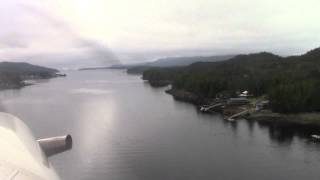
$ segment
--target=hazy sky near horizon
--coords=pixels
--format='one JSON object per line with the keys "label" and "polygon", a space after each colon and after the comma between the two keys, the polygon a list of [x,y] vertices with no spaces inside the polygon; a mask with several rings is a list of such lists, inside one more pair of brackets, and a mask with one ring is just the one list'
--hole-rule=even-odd
{"label": "hazy sky near horizon", "polygon": [[89,0],[5,0],[0,2],[0,59],[11,60],[27,60],[43,62],[72,63],[89,61],[102,64],[117,63],[119,59],[124,62],[130,62],[143,61],[158,57],[169,56],[225,54],[232,54],[262,51],[269,51],[283,55],[299,54],[316,47],[320,46],[320,25],[318,21],[320,14],[319,10],[320,4],[319,0],[206,0]]}

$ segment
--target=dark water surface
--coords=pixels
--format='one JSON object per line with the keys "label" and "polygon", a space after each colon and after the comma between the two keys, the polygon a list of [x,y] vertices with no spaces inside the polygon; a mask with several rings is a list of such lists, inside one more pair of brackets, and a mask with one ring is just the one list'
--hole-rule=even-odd
{"label": "dark water surface", "polygon": [[68,77],[52,79],[20,90],[8,90],[0,92],[0,110],[12,113],[24,120],[34,132],[36,137],[45,137],[71,133],[74,139],[74,149],[50,159],[63,179],[70,180],[191,180],[259,180],[300,180],[304,179],[313,180],[320,180],[320,145],[309,141],[305,137],[309,132],[293,130],[286,126],[280,127],[260,124],[243,120],[236,123],[229,123],[222,120],[220,116],[207,115],[198,113],[192,105],[175,101],[170,95],[165,94],[164,88],[154,89],[144,82],[137,76],[130,76],[121,71],[108,71],[92,71],[72,72],[68,73]]}

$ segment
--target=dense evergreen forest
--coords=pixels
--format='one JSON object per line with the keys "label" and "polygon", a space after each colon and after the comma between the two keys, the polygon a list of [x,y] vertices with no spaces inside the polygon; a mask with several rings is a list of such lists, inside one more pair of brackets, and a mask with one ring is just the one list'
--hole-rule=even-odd
{"label": "dense evergreen forest", "polygon": [[213,62],[202,62],[196,63],[183,67],[161,68],[155,68],[144,71],[143,75],[143,79],[153,82],[166,82],[170,81],[173,89],[178,89],[193,93],[199,97],[205,98],[226,97],[234,97],[239,92],[247,90],[254,96],[265,96],[270,100],[273,111],[284,113],[292,113],[320,111],[320,97],[317,90],[320,86],[320,48],[309,51],[301,56],[281,57],[270,53],[264,52],[255,54],[243,55],[239,55],[225,61]]}

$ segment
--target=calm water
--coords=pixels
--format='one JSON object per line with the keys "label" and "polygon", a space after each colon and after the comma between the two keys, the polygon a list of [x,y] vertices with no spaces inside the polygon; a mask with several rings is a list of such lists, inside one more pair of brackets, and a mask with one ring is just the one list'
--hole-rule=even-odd
{"label": "calm water", "polygon": [[165,94],[163,88],[157,89],[152,88],[137,76],[130,76],[121,71],[83,71],[69,73],[67,78],[57,78],[18,90],[9,90],[0,92],[0,110],[12,113],[24,120],[34,132],[36,137],[43,137],[54,136],[69,133],[73,135],[74,141],[74,149],[50,159],[63,179],[70,180],[186,180],[231,180],[235,179],[258,180],[299,180],[303,179],[314,180],[320,180],[320,145],[308,141],[305,137],[312,133],[281,125],[272,126],[244,121],[229,123],[222,120],[220,116],[207,115],[198,113],[192,105],[175,101],[170,95]]}

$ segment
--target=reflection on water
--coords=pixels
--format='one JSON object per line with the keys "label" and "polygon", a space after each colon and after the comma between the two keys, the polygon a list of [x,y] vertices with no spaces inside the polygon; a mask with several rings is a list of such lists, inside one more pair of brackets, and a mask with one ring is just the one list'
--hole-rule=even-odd
{"label": "reflection on water", "polygon": [[94,95],[98,95],[111,93],[111,91],[100,89],[94,89],[82,88],[78,88],[80,89],[75,89],[70,92],[73,93],[81,93]]}
{"label": "reflection on water", "polygon": [[260,122],[258,123],[261,128],[265,128],[268,129],[270,139],[280,144],[286,144],[290,145],[293,142],[294,138],[298,138],[302,140],[306,140],[307,143],[312,142],[310,138],[312,134],[320,134],[320,128],[310,125],[300,125],[296,124],[280,123],[272,123]]}
{"label": "reflection on water", "polygon": [[229,179],[307,179],[318,179],[320,175],[318,168],[320,164],[320,145],[308,140],[311,134],[319,134],[319,129],[286,124],[271,124],[242,120],[232,123],[222,120],[220,115],[211,115],[199,113],[193,105],[176,101],[164,92],[165,88],[153,88],[141,80],[139,76],[130,76],[121,71],[106,71],[85,71],[68,73],[67,78],[57,78],[18,90],[0,91],[0,110],[12,113],[24,120],[31,128],[37,137],[45,137],[71,133],[74,138],[74,148],[70,151],[50,159],[63,179],[118,180],[144,180]]}
{"label": "reflection on water", "polygon": [[1,101],[0,102],[0,112],[6,112],[7,111],[5,107]]}

